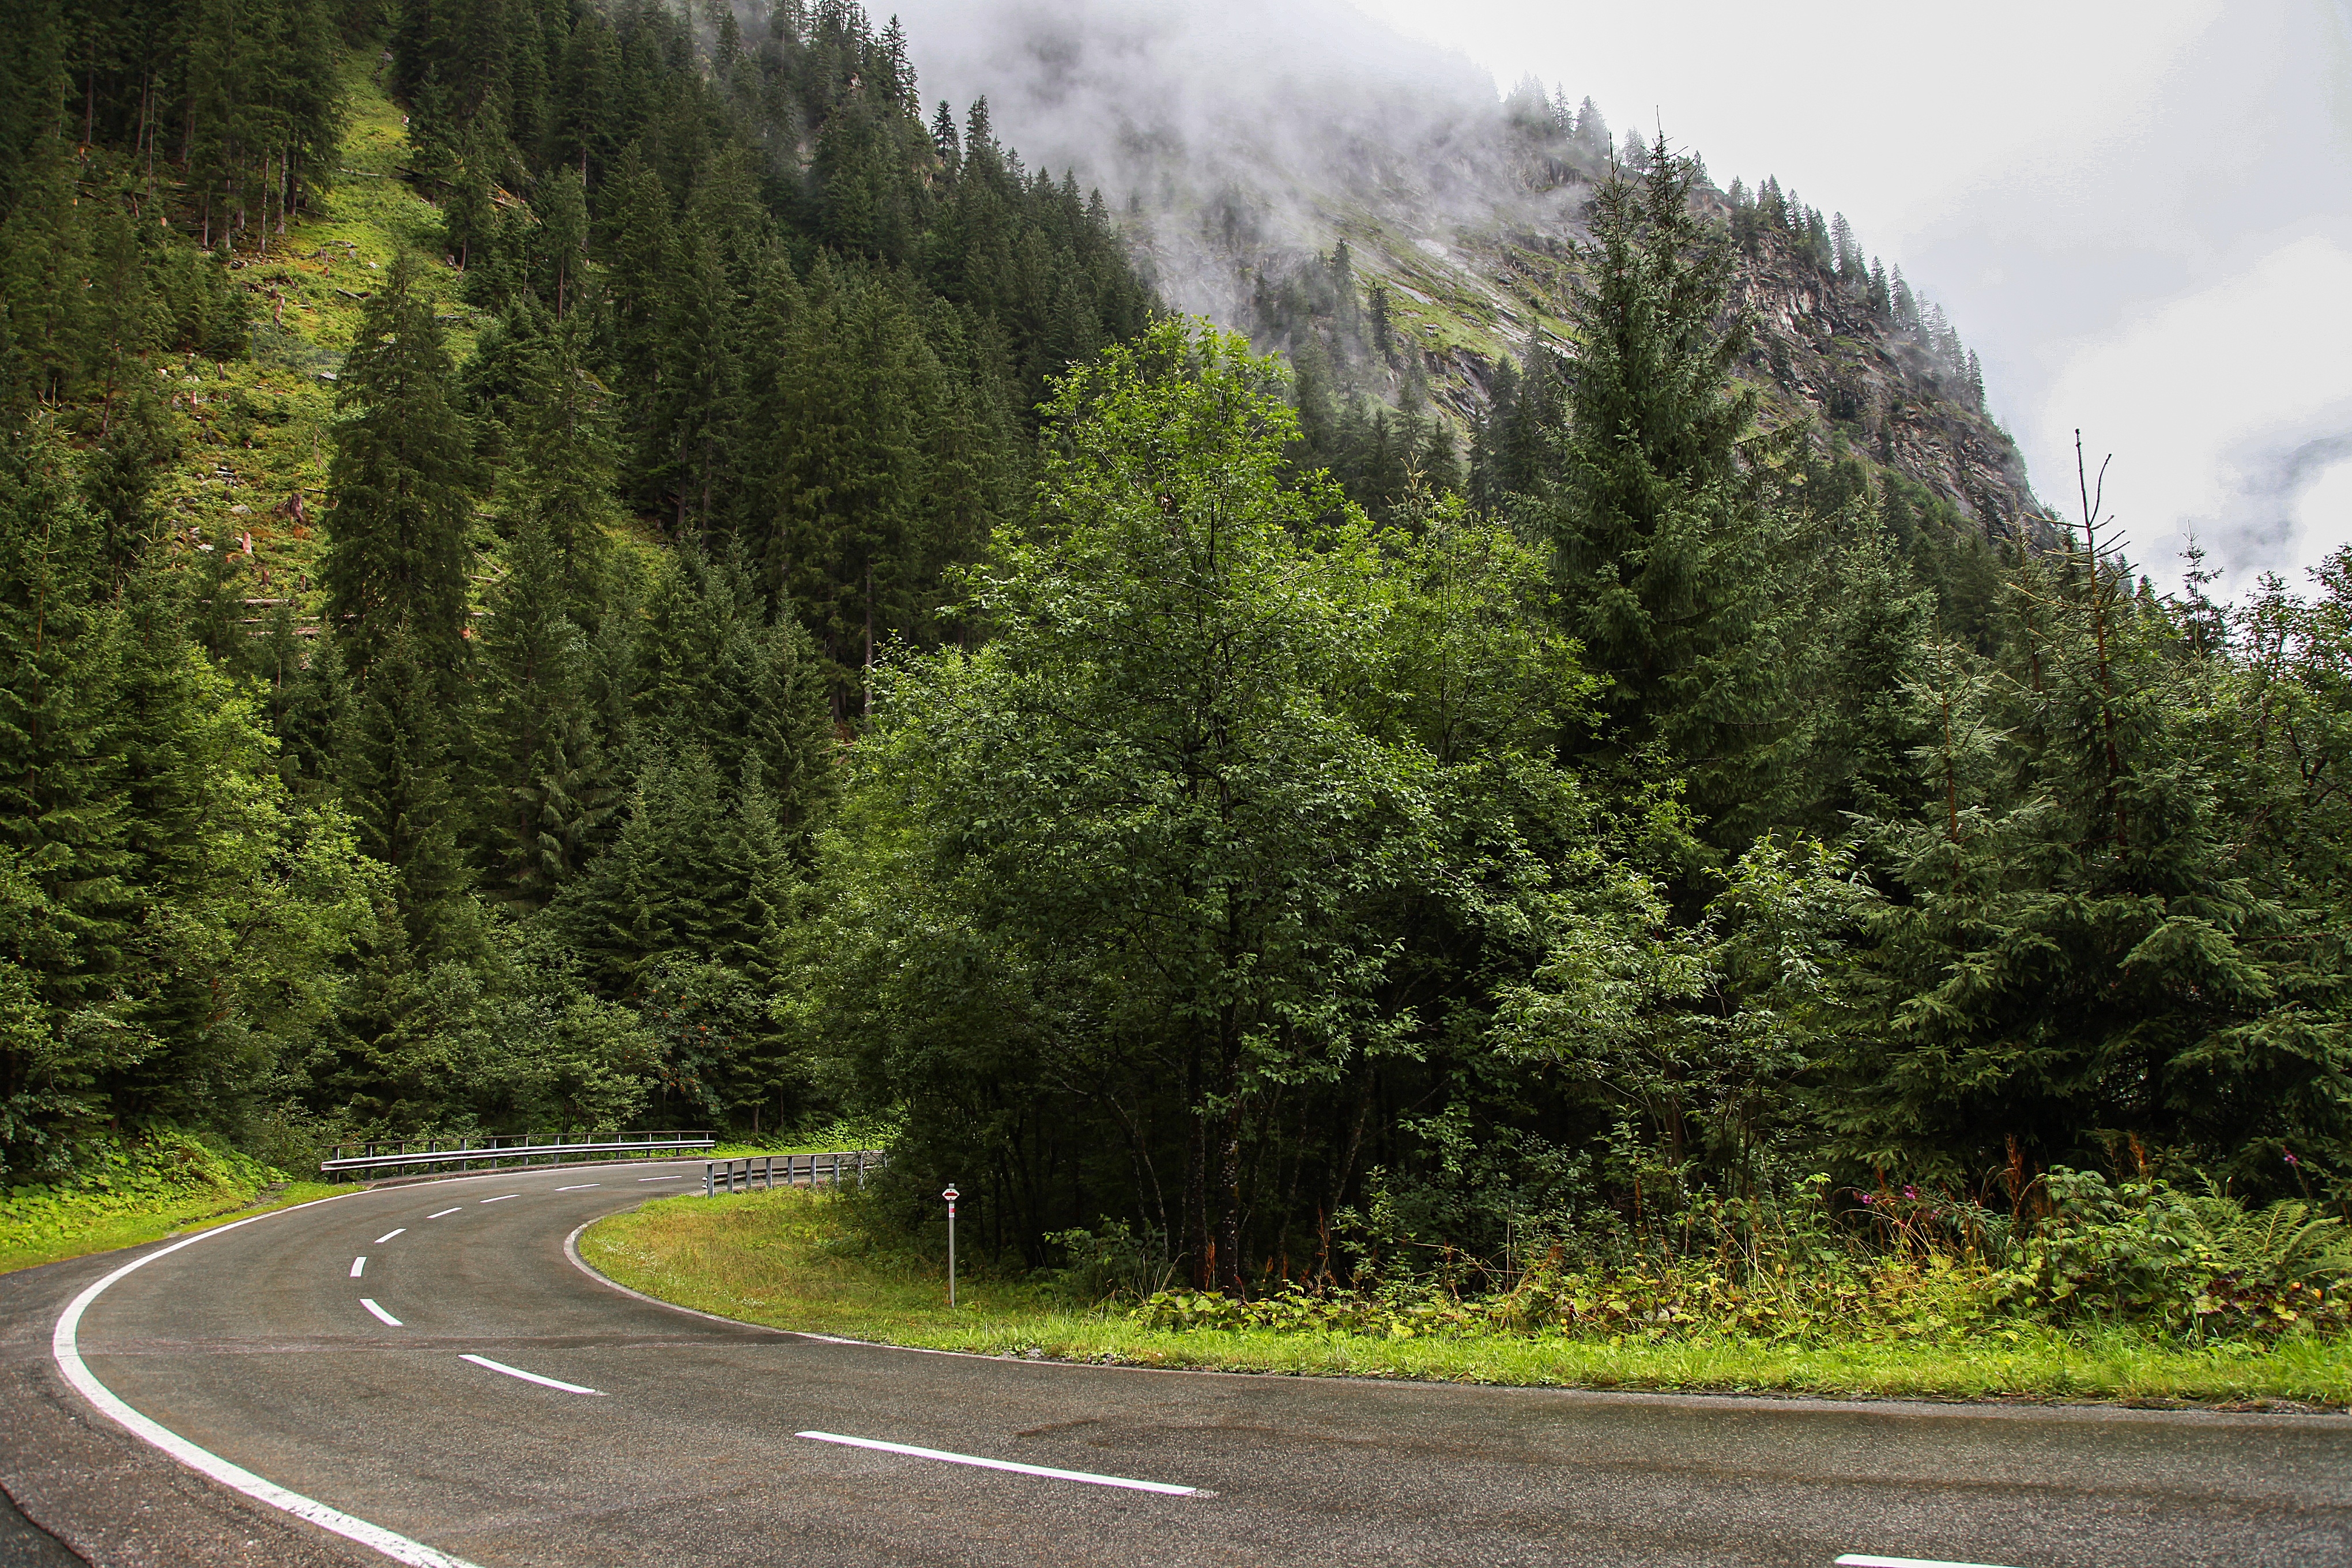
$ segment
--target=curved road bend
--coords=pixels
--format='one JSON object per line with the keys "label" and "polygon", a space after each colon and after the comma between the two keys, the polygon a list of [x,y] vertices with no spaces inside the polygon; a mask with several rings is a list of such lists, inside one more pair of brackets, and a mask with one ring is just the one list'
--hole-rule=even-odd
{"label": "curved road bend", "polygon": [[[591,1278],[566,1258],[566,1237],[594,1216],[699,1182],[698,1163],[498,1174],[363,1193],[220,1231],[122,1277],[87,1307],[77,1337],[88,1371],[140,1414],[267,1480],[459,1559],[484,1565],[1217,1564],[1748,1564],[1824,1568],[1843,1552],[2043,1568],[2352,1564],[2352,1418],[1633,1396],[1068,1366],[891,1351],[728,1324],[649,1304]],[[387,1558],[195,1477],[70,1392],[50,1355],[51,1328],[72,1298],[126,1261],[121,1254],[0,1278],[0,1480],[34,1522],[99,1564],[383,1564]],[[796,1436],[805,1430],[1197,1491],[1182,1496],[972,1466]]]}

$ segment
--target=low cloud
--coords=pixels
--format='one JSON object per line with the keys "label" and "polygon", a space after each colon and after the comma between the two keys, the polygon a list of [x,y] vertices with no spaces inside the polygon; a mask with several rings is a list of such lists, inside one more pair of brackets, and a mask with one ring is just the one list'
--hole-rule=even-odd
{"label": "low cloud", "polygon": [[2117,331],[2072,346],[2030,429],[2029,452],[2046,494],[2069,497],[2072,452],[2059,446],[2066,430],[2079,425],[2095,466],[2103,453],[2115,454],[2106,490],[2109,506],[2134,541],[2133,555],[2160,582],[2173,577],[2179,552],[2193,533],[2235,592],[2265,570],[2294,573],[2352,538],[2352,519],[2323,503],[2336,492],[2330,475],[2352,459],[2352,317],[2338,302],[2352,296],[2352,252],[2332,239],[2312,236],[2283,246],[2236,276],[2145,310]]}

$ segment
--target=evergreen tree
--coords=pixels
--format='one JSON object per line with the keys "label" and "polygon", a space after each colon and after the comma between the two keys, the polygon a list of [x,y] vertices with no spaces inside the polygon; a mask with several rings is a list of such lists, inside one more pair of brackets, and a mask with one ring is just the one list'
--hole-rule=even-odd
{"label": "evergreen tree", "polygon": [[337,749],[339,781],[367,854],[390,868],[405,952],[413,962],[429,964],[471,952],[478,937],[466,894],[472,879],[458,847],[462,827],[446,688],[415,636],[402,626],[380,643]]}
{"label": "evergreen tree", "polygon": [[2175,628],[2162,608],[2138,596],[2094,528],[2085,544],[2055,560],[2027,557],[2010,583],[2013,634],[1998,665],[1989,668],[1963,649],[1941,648],[1914,692],[1928,739],[1916,753],[1932,804],[1919,817],[1868,817],[1863,826],[1901,889],[1874,917],[1868,957],[1854,977],[1857,1015],[1826,1102],[1838,1147],[1853,1163],[1968,1177],[2011,1160],[2030,1169],[2104,1163],[2103,1141],[2133,1139],[2150,1162],[2230,1173],[2256,1192],[2281,1188],[2280,1148],[2342,1149],[2352,1127],[2340,932],[2292,879],[2271,875],[2262,821],[2283,805],[2258,741],[2235,726],[2233,693],[2204,662],[2177,657]]}
{"label": "evergreen tree", "polygon": [[469,521],[476,479],[467,434],[452,399],[452,367],[413,254],[404,253],[394,261],[382,289],[371,298],[340,383],[337,408],[344,413],[329,476],[333,508],[323,574],[328,615],[353,650],[352,668],[363,675],[398,636],[407,638],[411,657],[451,679],[462,656]]}
{"label": "evergreen tree", "polygon": [[474,781],[472,823],[486,845],[487,884],[495,896],[525,908],[544,906],[587,859],[593,834],[611,810],[614,797],[589,701],[589,647],[567,612],[569,596],[563,561],[543,521],[526,520],[507,559],[505,577],[489,599],[483,634],[471,754]]}
{"label": "evergreen tree", "polygon": [[1693,773],[1693,804],[1710,816],[1731,813],[1753,795],[1776,723],[1780,667],[1765,572],[1772,526],[1755,463],[1742,460],[1756,398],[1732,374],[1748,339],[1742,321],[1722,329],[1732,265],[1724,238],[1692,210],[1695,169],[1660,142],[1642,179],[1611,178],[1595,194],[1591,236],[1569,306],[1580,346],[1566,370],[1566,421],[1550,431],[1549,461],[1531,513],[1552,543],[1567,628],[1612,682],[1601,701],[1606,754],[1627,759],[1662,743]]}
{"label": "evergreen tree", "polygon": [[75,495],[63,443],[41,425],[9,432],[0,448],[0,1001],[9,1010],[10,1030],[0,1038],[1,1141],[12,1169],[36,1159],[47,1140],[106,1114],[96,1089],[104,1074],[126,1068],[153,1047],[122,1015],[136,912],[121,779],[123,627],[107,595],[101,531]]}
{"label": "evergreen tree", "polygon": [[518,528],[537,527],[554,563],[563,614],[585,631],[597,626],[604,614],[610,536],[622,521],[614,493],[615,468],[607,399],[589,363],[587,329],[577,319],[565,321],[541,342],[523,372],[509,494],[501,498],[501,509]]}

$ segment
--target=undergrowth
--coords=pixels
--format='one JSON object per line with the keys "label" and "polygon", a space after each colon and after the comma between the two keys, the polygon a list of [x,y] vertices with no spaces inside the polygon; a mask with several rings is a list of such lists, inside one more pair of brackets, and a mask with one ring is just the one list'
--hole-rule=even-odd
{"label": "undergrowth", "polygon": [[1060,1269],[965,1277],[956,1311],[946,1309],[940,1258],[896,1236],[859,1196],[782,1192],[662,1200],[597,1223],[580,1244],[589,1262],[620,1282],[667,1301],[772,1326],[927,1348],[1147,1366],[1601,1388],[1745,1390],[1858,1396],[2046,1399],[2340,1407],[2352,1403],[2352,1346],[2340,1328],[2305,1318],[2273,1331],[2187,1338],[2152,1320],[2028,1311],[1998,1271],[1890,1261],[1875,1274],[1788,1283],[1771,1321],[1753,1316],[1754,1296],[1696,1276],[1570,1279],[1563,1270],[1495,1298],[1463,1293],[1430,1275],[1318,1294],[1294,1286],[1245,1302],[1202,1293],[1159,1290],[1145,1298],[1091,1297],[1097,1264],[1082,1257]]}
{"label": "undergrowth", "polygon": [[71,1171],[45,1181],[0,1188],[0,1273],[96,1252],[150,1242],[213,1221],[302,1202],[344,1189],[311,1182],[296,1182],[237,1152],[187,1133],[165,1129],[135,1142],[116,1138],[91,1139],[80,1146]]}

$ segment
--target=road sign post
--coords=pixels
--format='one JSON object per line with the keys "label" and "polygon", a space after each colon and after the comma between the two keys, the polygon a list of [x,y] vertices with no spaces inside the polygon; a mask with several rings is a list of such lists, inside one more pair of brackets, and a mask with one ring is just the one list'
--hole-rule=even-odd
{"label": "road sign post", "polygon": [[950,1184],[942,1194],[947,1205],[948,1237],[948,1303],[951,1310],[956,1307],[955,1217],[957,1198],[961,1195],[956,1187]]}

